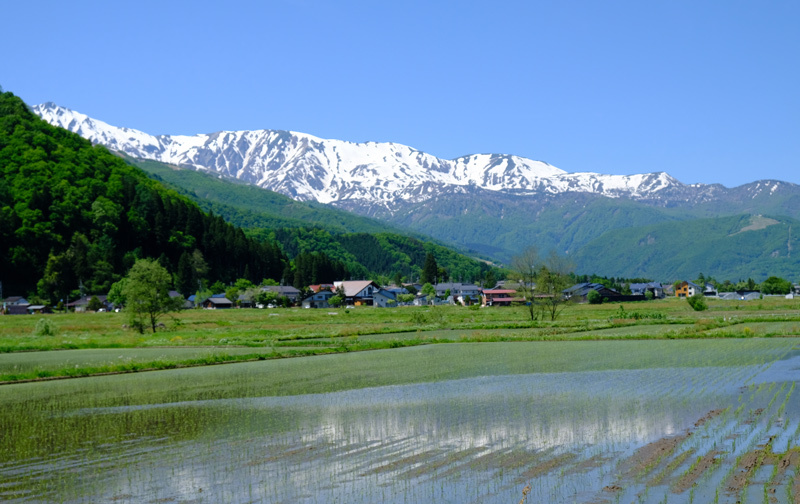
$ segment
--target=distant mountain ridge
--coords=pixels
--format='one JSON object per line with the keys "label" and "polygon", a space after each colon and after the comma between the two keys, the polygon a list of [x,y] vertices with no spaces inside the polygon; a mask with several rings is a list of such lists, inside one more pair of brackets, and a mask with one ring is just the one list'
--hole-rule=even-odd
{"label": "distant mountain ridge", "polygon": [[478,154],[445,160],[400,144],[367,142],[361,143],[322,139],[308,134],[280,130],[227,131],[190,136],[152,135],[136,130],[116,127],[52,103],[33,106],[34,112],[52,124],[73,131],[92,141],[135,157],[224,174],[302,200],[313,200],[325,203],[358,199],[385,206],[398,199],[414,203],[428,199],[444,187],[468,189],[474,188],[520,195],[584,192],[611,197],[628,197],[636,199],[659,199],[659,193],[685,190],[686,186],[664,172],[632,175],[606,175],[594,173],[568,173],[544,162],[503,154]]}
{"label": "distant mountain ridge", "polygon": [[[503,154],[479,154],[444,160],[397,143],[358,143],[323,139],[302,133],[271,130],[223,132],[190,136],[151,135],[135,130],[116,127],[51,103],[33,107],[33,111],[52,124],[66,128],[94,142],[134,157],[152,160],[232,178],[303,201],[316,201],[385,221],[506,262],[526,246],[534,243],[544,252],[552,249],[575,258],[579,271],[636,277],[632,272],[642,270],[636,254],[616,255],[618,261],[591,261],[592,254],[581,249],[609,232],[671,222],[739,215],[767,215],[800,218],[800,186],[779,180],[761,180],[729,189],[721,184],[684,184],[664,172],[633,175],[606,175],[588,172],[568,173],[544,162]],[[793,259],[782,270],[800,269]],[[705,271],[724,278],[726,271]]]}

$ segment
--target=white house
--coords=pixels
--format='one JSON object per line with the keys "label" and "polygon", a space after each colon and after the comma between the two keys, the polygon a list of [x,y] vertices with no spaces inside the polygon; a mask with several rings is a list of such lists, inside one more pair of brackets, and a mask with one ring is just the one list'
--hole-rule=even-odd
{"label": "white house", "polygon": [[335,295],[335,293],[327,290],[323,290],[316,293],[308,297],[302,301],[302,308],[330,308],[329,299]]}

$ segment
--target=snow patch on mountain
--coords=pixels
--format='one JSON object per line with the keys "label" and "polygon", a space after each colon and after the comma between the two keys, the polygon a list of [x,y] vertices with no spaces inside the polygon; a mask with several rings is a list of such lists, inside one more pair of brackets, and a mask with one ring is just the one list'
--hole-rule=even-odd
{"label": "snow patch on mountain", "polygon": [[325,203],[352,201],[369,202],[388,208],[399,200],[409,202],[425,201],[446,187],[476,188],[513,194],[557,194],[571,191],[640,199],[653,199],[664,189],[687,187],[665,173],[626,175],[606,175],[594,173],[568,173],[546,163],[510,155],[478,154],[447,160],[395,143],[358,143],[320,138],[304,133],[277,130],[227,131],[189,136],[152,135],[136,130],[117,127],[51,103],[34,106],[33,111],[48,122],[75,132],[95,143],[133,156],[229,176],[302,200],[313,200]]}

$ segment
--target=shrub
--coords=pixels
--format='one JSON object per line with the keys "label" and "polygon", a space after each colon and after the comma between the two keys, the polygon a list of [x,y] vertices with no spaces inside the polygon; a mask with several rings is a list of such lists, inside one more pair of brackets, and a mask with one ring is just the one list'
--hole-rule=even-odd
{"label": "shrub", "polygon": [[34,334],[37,336],[55,336],[58,330],[58,326],[51,320],[43,318],[40,318],[37,322],[34,329]]}
{"label": "shrub", "polygon": [[597,291],[593,289],[587,293],[587,300],[588,300],[590,304],[600,304],[603,302],[603,298],[598,291]]}
{"label": "shrub", "polygon": [[88,303],[87,308],[89,311],[93,311],[96,312],[102,308],[103,306],[98,297],[96,296],[92,296]]}
{"label": "shrub", "polygon": [[700,293],[696,293],[696,294],[692,296],[687,298],[687,301],[692,308],[696,311],[703,311],[709,308],[707,304],[704,296]]}

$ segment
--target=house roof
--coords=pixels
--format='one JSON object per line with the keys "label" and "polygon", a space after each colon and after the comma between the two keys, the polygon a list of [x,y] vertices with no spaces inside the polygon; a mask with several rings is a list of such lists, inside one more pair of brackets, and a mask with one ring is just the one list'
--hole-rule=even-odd
{"label": "house roof", "polygon": [[513,294],[517,292],[516,290],[508,289],[484,289],[483,292],[485,294],[492,295],[509,294]]}
{"label": "house roof", "polygon": [[2,300],[3,303],[10,304],[17,304],[21,302],[24,304],[28,302],[27,301],[24,297],[20,296],[11,296]]}
{"label": "house roof", "polygon": [[260,288],[263,291],[268,291],[275,292],[281,296],[294,297],[298,296],[301,292],[296,288],[292,286],[265,286]]}
{"label": "house roof", "polygon": [[306,297],[303,301],[309,301],[320,300],[320,298],[326,301],[335,295],[335,293],[327,290],[322,291],[313,293],[311,296]]}
{"label": "house roof", "polygon": [[647,283],[631,283],[629,286],[632,291],[637,291],[649,289],[663,289],[662,283],[658,282],[649,282]]}
{"label": "house roof", "polygon": [[380,288],[372,295],[380,295],[390,299],[397,300],[396,293],[390,290]]}
{"label": "house roof", "polygon": [[221,297],[213,297],[213,296],[209,298],[208,297],[207,301],[213,303],[211,304],[220,305],[233,305],[232,301],[231,301],[224,297],[220,298]]}
{"label": "house roof", "polygon": [[446,290],[450,289],[452,291],[475,290],[480,290],[478,286],[473,284],[467,283],[454,283],[439,283],[434,286],[437,291]]}
{"label": "house roof", "polygon": [[308,286],[310,287],[308,288],[315,293],[325,289],[332,290],[333,290],[334,286],[333,284],[316,284]]}
{"label": "house roof", "polygon": [[80,306],[87,306],[92,297],[96,297],[101,303],[105,303],[107,299],[107,295],[91,295],[87,296],[84,296],[74,301],[67,304],[67,306],[71,307]]}
{"label": "house roof", "polygon": [[335,284],[337,288],[341,286],[344,291],[346,297],[351,297],[356,296],[363,290],[369,286],[372,285],[377,289],[381,288],[372,281],[368,280],[360,280],[358,281],[346,281],[336,282]]}
{"label": "house roof", "polygon": [[594,290],[603,295],[618,295],[619,293],[615,290],[598,283],[592,283],[587,282],[576,284],[562,291],[565,294],[576,296],[584,296],[588,295],[589,291]]}

